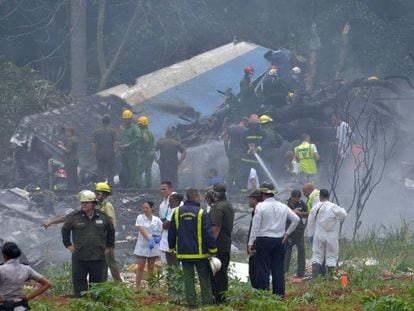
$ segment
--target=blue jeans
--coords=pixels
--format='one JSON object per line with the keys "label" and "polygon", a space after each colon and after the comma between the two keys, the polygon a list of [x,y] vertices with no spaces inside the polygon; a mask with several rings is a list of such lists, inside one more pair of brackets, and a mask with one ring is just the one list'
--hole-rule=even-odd
{"label": "blue jeans", "polygon": [[258,289],[269,290],[269,277],[271,272],[272,278],[272,285],[273,293],[278,295],[283,298],[285,294],[284,262],[285,252],[285,246],[282,242],[282,238],[258,237],[256,240],[256,254],[257,274],[256,279]]}

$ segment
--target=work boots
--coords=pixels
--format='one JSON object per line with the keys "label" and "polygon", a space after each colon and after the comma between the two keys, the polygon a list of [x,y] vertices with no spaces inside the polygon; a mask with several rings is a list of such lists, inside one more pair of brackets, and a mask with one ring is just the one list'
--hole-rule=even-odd
{"label": "work boots", "polygon": [[331,267],[327,266],[327,278],[330,280],[332,280],[334,276],[335,267]]}
{"label": "work boots", "polygon": [[316,279],[321,273],[321,264],[317,263],[313,263],[312,266],[312,279]]}

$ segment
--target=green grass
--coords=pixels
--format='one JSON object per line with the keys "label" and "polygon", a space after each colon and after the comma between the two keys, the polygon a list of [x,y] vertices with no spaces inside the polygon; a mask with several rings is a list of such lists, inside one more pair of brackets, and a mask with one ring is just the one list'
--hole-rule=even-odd
{"label": "green grass", "polygon": [[[269,292],[254,290],[247,284],[240,283],[236,280],[231,280],[227,303],[219,307],[213,306],[202,310],[368,310],[414,310],[414,296],[413,277],[411,273],[414,269],[414,245],[408,225],[404,224],[401,228],[383,234],[379,237],[374,230],[359,240],[353,241],[340,240],[340,261],[345,264],[339,269],[346,271],[348,275],[348,284],[347,288],[342,288],[339,280],[327,280],[321,279],[311,282],[304,282],[297,284],[287,284],[286,289],[287,297],[283,302]],[[116,285],[112,283],[105,283],[94,286],[87,294],[87,298],[80,300],[74,299],[66,303],[49,301],[53,298],[43,298],[32,303],[33,309],[42,311],[55,310],[71,311],[78,310],[102,311],[107,310],[134,310],[138,308],[142,310],[187,310],[182,303],[184,299],[181,274],[174,271],[168,271],[178,277],[170,279],[171,284],[178,290],[167,290],[162,274],[155,274],[149,277],[150,285],[156,289],[157,296],[140,295],[136,296],[132,290],[123,285]],[[55,297],[65,295],[70,287],[68,267],[64,266],[62,270],[50,269],[47,274],[55,284],[55,289],[51,292]],[[307,258],[312,253],[307,248]],[[295,272],[292,262],[291,275]],[[393,277],[385,281],[384,276]]]}

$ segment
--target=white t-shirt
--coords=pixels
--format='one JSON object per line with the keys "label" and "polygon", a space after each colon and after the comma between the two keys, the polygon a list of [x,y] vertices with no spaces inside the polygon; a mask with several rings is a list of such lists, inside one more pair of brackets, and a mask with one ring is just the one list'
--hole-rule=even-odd
{"label": "white t-shirt", "polygon": [[[163,230],[162,233],[161,238],[160,245],[159,249],[162,251],[169,252],[168,235],[168,230]],[[168,207],[167,209],[167,213],[165,215],[165,219],[170,222],[171,222],[172,216],[176,208],[172,208]]]}
{"label": "white t-shirt", "polygon": [[[251,168],[249,177],[247,183],[247,189],[250,190],[254,190],[258,188],[259,188],[260,185],[257,173],[255,169],[253,168]],[[252,183],[252,179],[254,179],[256,182],[256,187],[254,187]]]}
{"label": "white t-shirt", "polygon": [[[161,236],[162,230],[162,222],[159,217],[153,215],[151,220],[144,215],[146,214],[142,214],[137,217],[135,226],[138,227],[143,226],[150,236]],[[155,243],[155,247],[150,251],[148,244],[148,240],[138,231],[138,237],[134,251],[135,255],[146,257],[154,257],[159,256],[159,245]]]}
{"label": "white t-shirt", "polygon": [[338,142],[338,154],[342,157],[344,157],[349,149],[350,138],[351,130],[349,124],[343,121],[342,121],[336,130],[336,138]]}

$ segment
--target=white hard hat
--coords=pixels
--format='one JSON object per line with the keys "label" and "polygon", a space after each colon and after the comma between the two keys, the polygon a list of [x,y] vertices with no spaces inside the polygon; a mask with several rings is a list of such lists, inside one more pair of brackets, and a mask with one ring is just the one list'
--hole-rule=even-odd
{"label": "white hard hat", "polygon": [[80,201],[81,202],[94,202],[96,201],[96,197],[95,193],[89,190],[84,190],[79,193]]}
{"label": "white hard hat", "polygon": [[292,73],[297,75],[301,73],[301,68],[299,67],[293,67],[292,69]]}
{"label": "white hard hat", "polygon": [[215,275],[221,268],[221,264],[222,266],[220,259],[219,259],[216,257],[209,257],[209,261],[210,265],[213,275]]}

